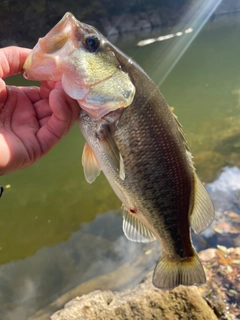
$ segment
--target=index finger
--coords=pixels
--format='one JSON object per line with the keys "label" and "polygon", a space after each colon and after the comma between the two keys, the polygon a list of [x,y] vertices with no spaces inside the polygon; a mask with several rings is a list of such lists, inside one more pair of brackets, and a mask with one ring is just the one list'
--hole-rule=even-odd
{"label": "index finger", "polygon": [[27,57],[31,51],[31,49],[14,46],[4,48],[0,49],[0,78],[5,78],[12,75],[20,73],[22,71],[23,65]]}

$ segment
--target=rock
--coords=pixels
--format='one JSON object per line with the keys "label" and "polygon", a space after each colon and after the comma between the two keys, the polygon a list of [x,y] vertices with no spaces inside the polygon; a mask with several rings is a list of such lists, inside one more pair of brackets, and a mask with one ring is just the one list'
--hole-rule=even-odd
{"label": "rock", "polygon": [[213,311],[208,305],[206,301],[201,296],[197,287],[185,287],[181,286],[170,291],[165,291],[157,289],[152,285],[152,271],[135,289],[131,289],[121,292],[103,291],[97,290],[85,296],[78,297],[66,304],[65,308],[52,315],[51,320],[101,320],[112,319],[116,320],[137,319],[141,320],[164,319],[187,319],[216,320],[217,318]]}
{"label": "rock", "polygon": [[228,248],[221,246],[217,249],[209,249],[204,251],[199,254],[200,259],[202,260],[207,277],[207,283],[199,287],[199,291],[214,311],[218,318],[223,320],[228,319],[234,320],[240,318],[240,311],[239,307],[240,303],[240,248]]}
{"label": "rock", "polygon": [[115,26],[111,23],[109,19],[105,18],[100,18],[102,19],[99,19],[100,24],[101,28],[100,28],[104,35],[108,37],[109,36],[116,35],[120,34],[119,33]]}
{"label": "rock", "polygon": [[111,20],[113,25],[118,29],[120,33],[134,32],[139,31],[138,22],[138,16],[136,16],[133,14],[126,14],[122,16],[113,16]]}
{"label": "rock", "polygon": [[148,20],[144,19],[140,19],[137,24],[138,29],[140,30],[147,29],[151,29],[151,24]]}
{"label": "rock", "polygon": [[148,18],[148,14],[145,12],[139,12],[138,15],[139,19],[142,19],[147,20]]}
{"label": "rock", "polygon": [[156,12],[151,12],[153,13],[149,14],[149,20],[151,24],[153,27],[160,26],[161,24],[161,20],[159,14]]}

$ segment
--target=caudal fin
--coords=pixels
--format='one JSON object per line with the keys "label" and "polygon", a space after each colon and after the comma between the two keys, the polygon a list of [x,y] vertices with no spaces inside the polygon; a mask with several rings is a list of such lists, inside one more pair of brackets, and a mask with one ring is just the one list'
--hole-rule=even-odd
{"label": "caudal fin", "polygon": [[169,260],[166,257],[162,256],[156,266],[154,271],[153,278],[153,285],[158,288],[170,290],[180,285],[190,286],[191,285],[200,285],[205,283],[206,279],[204,271],[201,263],[195,251],[193,256],[181,261],[177,261]]}

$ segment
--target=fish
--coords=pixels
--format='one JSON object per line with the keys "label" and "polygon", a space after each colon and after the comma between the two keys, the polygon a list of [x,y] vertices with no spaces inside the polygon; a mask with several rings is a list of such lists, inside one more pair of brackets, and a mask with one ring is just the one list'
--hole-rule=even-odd
{"label": "fish", "polygon": [[208,193],[196,174],[191,155],[182,126],[174,114],[157,86],[139,65],[117,48],[95,28],[77,20],[72,13],[66,13],[62,19],[55,25],[45,37],[39,39],[26,61],[24,67],[24,76],[28,79],[61,81],[63,89],[69,96],[78,101],[80,108],[78,123],[86,142],[83,150],[82,163],[86,180],[91,183],[103,172],[118,198],[122,201],[123,231],[126,237],[131,241],[148,243],[157,239],[162,245],[161,255],[154,270],[152,282],[155,287],[169,290],[181,285],[202,285],[206,280],[204,270],[192,243],[190,229],[197,233],[206,229],[214,218],[214,208]]}

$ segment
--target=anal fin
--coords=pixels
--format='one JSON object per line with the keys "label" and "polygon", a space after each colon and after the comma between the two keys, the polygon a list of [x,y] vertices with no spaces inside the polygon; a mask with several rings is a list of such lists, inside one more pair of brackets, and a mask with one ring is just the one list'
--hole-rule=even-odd
{"label": "anal fin", "polygon": [[91,184],[99,175],[101,170],[97,159],[95,155],[87,142],[86,142],[84,146],[82,158],[82,163],[84,170],[84,174],[87,181],[87,182]]}
{"label": "anal fin", "polygon": [[138,219],[136,214],[133,214],[127,210],[124,206],[122,206],[123,214],[123,229],[124,233],[127,238],[128,239],[135,242],[141,242],[145,243],[153,241],[156,239],[154,235],[150,229],[148,228]]}

